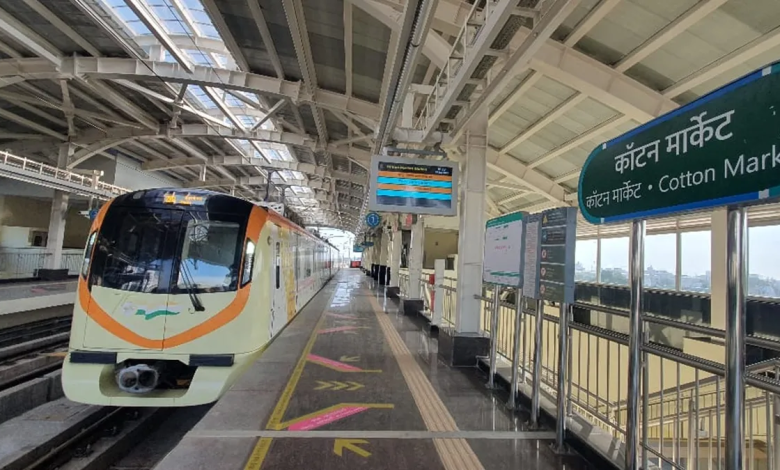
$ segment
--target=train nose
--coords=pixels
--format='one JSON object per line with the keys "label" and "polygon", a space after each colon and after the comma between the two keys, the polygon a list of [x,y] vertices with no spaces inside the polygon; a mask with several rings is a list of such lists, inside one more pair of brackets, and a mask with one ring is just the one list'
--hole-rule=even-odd
{"label": "train nose", "polygon": [[144,364],[138,364],[131,366],[122,368],[117,372],[116,377],[118,387],[122,390],[129,393],[147,393],[155,389],[159,382],[159,372],[155,367]]}

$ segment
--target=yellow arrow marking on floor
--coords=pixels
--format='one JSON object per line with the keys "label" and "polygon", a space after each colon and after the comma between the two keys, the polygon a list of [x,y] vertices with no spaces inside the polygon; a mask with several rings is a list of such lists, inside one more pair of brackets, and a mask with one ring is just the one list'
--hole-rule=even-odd
{"label": "yellow arrow marking on floor", "polygon": [[342,458],[345,449],[365,458],[369,457],[372,454],[358,445],[364,444],[362,445],[368,444],[368,440],[358,439],[335,439],[334,444],[334,453]]}
{"label": "yellow arrow marking on floor", "polygon": [[360,360],[360,356],[341,356],[339,360],[341,361],[339,362],[357,362]]}
{"label": "yellow arrow marking on floor", "polygon": [[313,389],[316,390],[339,390],[354,391],[359,389],[364,388],[364,385],[359,383],[350,381],[346,382],[334,381],[323,381],[317,380],[318,386]]}
{"label": "yellow arrow marking on floor", "polygon": [[50,352],[48,353],[41,354],[44,356],[51,357],[58,357],[62,358],[66,357],[67,353],[68,352]]}

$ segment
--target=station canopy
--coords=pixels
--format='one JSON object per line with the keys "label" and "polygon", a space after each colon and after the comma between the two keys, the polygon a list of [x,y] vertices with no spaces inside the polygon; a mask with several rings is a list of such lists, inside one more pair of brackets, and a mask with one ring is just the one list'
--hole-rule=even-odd
{"label": "station canopy", "polygon": [[[534,211],[575,204],[579,172],[588,154],[600,143],[693,100],[746,73],[780,59],[780,3],[775,0],[490,0],[474,3],[449,0],[6,0],[0,2],[0,150],[60,166],[66,153],[68,169],[85,168],[92,157],[122,155],[139,163],[144,170],[160,172],[184,187],[203,187],[255,200],[264,200],[267,187],[309,224],[361,231],[368,188],[366,169],[372,155],[386,145],[423,149],[438,143],[455,161],[466,157],[463,137],[476,114],[489,112],[487,209],[491,216],[519,210]],[[409,46],[414,34],[420,34],[418,55]],[[389,119],[387,137],[377,135]],[[400,80],[404,68],[410,80]]]}

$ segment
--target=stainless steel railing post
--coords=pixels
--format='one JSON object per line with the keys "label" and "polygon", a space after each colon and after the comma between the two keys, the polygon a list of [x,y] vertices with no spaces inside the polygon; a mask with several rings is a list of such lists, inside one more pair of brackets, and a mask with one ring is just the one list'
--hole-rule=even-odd
{"label": "stainless steel railing post", "polygon": [[557,400],[556,445],[556,452],[561,453],[566,452],[565,437],[567,418],[567,385],[568,387],[567,369],[569,362],[569,318],[571,311],[571,305],[566,303],[561,303],[559,315],[558,354]]}
{"label": "stainless steel railing post", "polygon": [[738,470],[742,469],[745,440],[744,422],[745,364],[744,358],[745,350],[745,321],[746,311],[745,298],[746,290],[747,214],[744,208],[729,208],[727,215],[727,278],[726,293],[727,301],[726,324],[725,417],[725,470]]}
{"label": "stainless steel railing post", "polygon": [[531,422],[531,428],[539,428],[540,391],[542,353],[542,337],[544,301],[541,299],[537,299],[535,321],[534,346],[534,357],[532,391]]}
{"label": "stainless steel railing post", "polygon": [[[510,395],[507,404],[507,409],[514,409],[516,404],[517,391],[519,378],[521,333],[522,319],[523,314],[522,310],[523,298],[521,289],[517,288],[516,293],[514,336],[512,368],[510,391]],[[524,338],[521,339],[524,343]]]}
{"label": "stainless steel railing post", "polygon": [[500,289],[498,285],[493,285],[493,290],[491,311],[490,350],[490,366],[489,377],[487,386],[492,389],[496,386],[494,380],[496,372],[497,351],[498,335],[498,321],[500,301]]}
{"label": "stainless steel railing post", "polygon": [[637,220],[632,223],[631,236],[630,266],[631,276],[631,300],[629,322],[628,376],[625,465],[625,470],[637,470],[637,450],[639,442],[639,405],[641,362],[641,346],[643,341],[642,326],[643,269],[644,243],[646,228],[645,220]]}

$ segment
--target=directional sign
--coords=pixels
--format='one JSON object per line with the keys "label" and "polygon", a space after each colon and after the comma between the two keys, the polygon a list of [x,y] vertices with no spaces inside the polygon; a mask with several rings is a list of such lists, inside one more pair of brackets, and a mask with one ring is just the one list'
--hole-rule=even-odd
{"label": "directional sign", "polygon": [[353,248],[353,252],[359,253],[364,252],[364,247],[360,245],[354,245]]}
{"label": "directional sign", "polygon": [[574,256],[576,232],[576,223],[577,209],[569,207],[548,210],[541,213],[541,243],[539,276],[540,280],[539,293],[542,299],[559,302],[574,303]]}
{"label": "directional sign", "polygon": [[367,226],[371,228],[376,227],[381,223],[381,217],[375,212],[371,212],[366,215],[365,220]]}
{"label": "directional sign", "polygon": [[91,220],[95,220],[97,216],[98,212],[98,209],[91,209],[89,212],[89,219]]}
{"label": "directional sign", "polygon": [[735,81],[680,108],[599,146],[590,154],[581,171],[578,189],[579,206],[585,218],[595,224],[666,215],[678,212],[725,205],[758,203],[780,196],[780,114],[780,63],[775,63]]}

